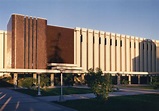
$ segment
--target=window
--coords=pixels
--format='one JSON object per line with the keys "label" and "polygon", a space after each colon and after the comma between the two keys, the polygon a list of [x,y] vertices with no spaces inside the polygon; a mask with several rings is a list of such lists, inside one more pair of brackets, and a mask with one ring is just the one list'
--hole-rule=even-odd
{"label": "window", "polygon": [[83,36],[81,34],[80,39],[80,41],[83,42]]}
{"label": "window", "polygon": [[93,35],[93,45],[95,42],[94,36]]}
{"label": "window", "polygon": [[117,40],[115,40],[115,46],[117,46]]}
{"label": "window", "polygon": [[136,48],[136,43],[134,41],[134,48]]}
{"label": "window", "polygon": [[130,43],[130,49],[131,47],[131,41]]}
{"label": "window", "polygon": [[112,45],[112,39],[110,39],[110,45]]}
{"label": "window", "polygon": [[99,37],[99,44],[101,44],[101,37]]}
{"label": "window", "polygon": [[120,45],[122,48],[122,40],[120,40]]}
{"label": "window", "polygon": [[105,37],[105,42],[104,42],[106,46],[107,42],[107,39]]}

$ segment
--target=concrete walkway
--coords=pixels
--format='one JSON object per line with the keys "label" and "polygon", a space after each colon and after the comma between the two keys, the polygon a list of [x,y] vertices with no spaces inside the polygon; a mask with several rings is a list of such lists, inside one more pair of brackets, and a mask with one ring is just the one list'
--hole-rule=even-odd
{"label": "concrete walkway", "polygon": [[[136,88],[121,88],[119,92],[111,92],[109,93],[109,97],[118,96],[134,95],[145,94],[152,94],[156,93],[154,94],[159,94],[159,90],[142,89]],[[64,95],[64,100],[69,100],[84,99],[95,98],[95,95],[92,93],[88,94],[78,94]],[[36,97],[39,99],[46,101],[59,101],[59,96],[48,96],[44,97]]]}
{"label": "concrete walkway", "polygon": [[45,102],[47,101],[40,100],[37,98],[24,94],[8,89],[4,88],[0,88],[0,111],[75,111],[75,110],[61,106],[50,102]]}

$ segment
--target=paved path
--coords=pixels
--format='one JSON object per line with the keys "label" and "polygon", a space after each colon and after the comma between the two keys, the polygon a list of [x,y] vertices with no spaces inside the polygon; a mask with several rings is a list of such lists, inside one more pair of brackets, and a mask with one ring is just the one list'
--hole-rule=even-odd
{"label": "paved path", "polygon": [[17,92],[14,91],[9,89],[4,88],[0,88],[0,111],[75,111],[75,110],[68,108],[52,103],[47,102],[31,96]]}
{"label": "paved path", "polygon": [[[146,94],[150,94],[154,93],[159,94],[159,90],[151,90],[141,89],[135,88],[137,89],[133,88],[121,88],[119,92],[113,92],[109,93],[109,97],[116,96],[120,96],[131,95]],[[64,100],[69,100],[84,99],[95,98],[95,95],[92,93],[88,94],[78,94],[64,95]],[[46,101],[57,101],[59,100],[59,96],[47,96],[45,97],[36,97],[39,99]]]}

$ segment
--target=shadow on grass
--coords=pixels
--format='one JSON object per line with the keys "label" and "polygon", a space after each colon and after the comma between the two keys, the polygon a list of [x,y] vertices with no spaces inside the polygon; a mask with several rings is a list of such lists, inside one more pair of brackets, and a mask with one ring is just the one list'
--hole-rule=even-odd
{"label": "shadow on grass", "polygon": [[100,101],[96,99],[90,99],[76,100],[68,101],[60,103],[56,102],[57,103],[61,105],[62,105],[76,109],[79,111],[159,111],[159,95],[157,94],[149,94],[147,95],[143,95],[125,96],[115,97],[111,97],[105,102]]}

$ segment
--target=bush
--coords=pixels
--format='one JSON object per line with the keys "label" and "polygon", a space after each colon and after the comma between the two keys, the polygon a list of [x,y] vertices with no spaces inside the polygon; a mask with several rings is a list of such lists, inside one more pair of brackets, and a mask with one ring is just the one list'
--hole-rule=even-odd
{"label": "bush", "polygon": [[152,78],[151,86],[155,89],[158,89],[159,87],[159,76],[156,76]]}
{"label": "bush", "polygon": [[96,72],[95,73],[93,69],[89,69],[88,72],[85,77],[86,82],[88,85],[92,90],[95,95],[96,95],[97,99],[104,100],[104,101],[108,99],[108,95],[109,91],[112,91],[112,83],[111,76],[110,74],[106,74],[104,75],[100,68],[96,68]]}
{"label": "bush", "polygon": [[40,79],[40,86],[43,88],[49,86],[49,77],[45,74],[41,74]]}
{"label": "bush", "polygon": [[19,80],[19,84],[18,85],[25,88],[33,88],[31,87],[36,85],[32,84],[36,82],[36,79],[31,78],[33,77],[29,77],[27,78],[23,78]]}

